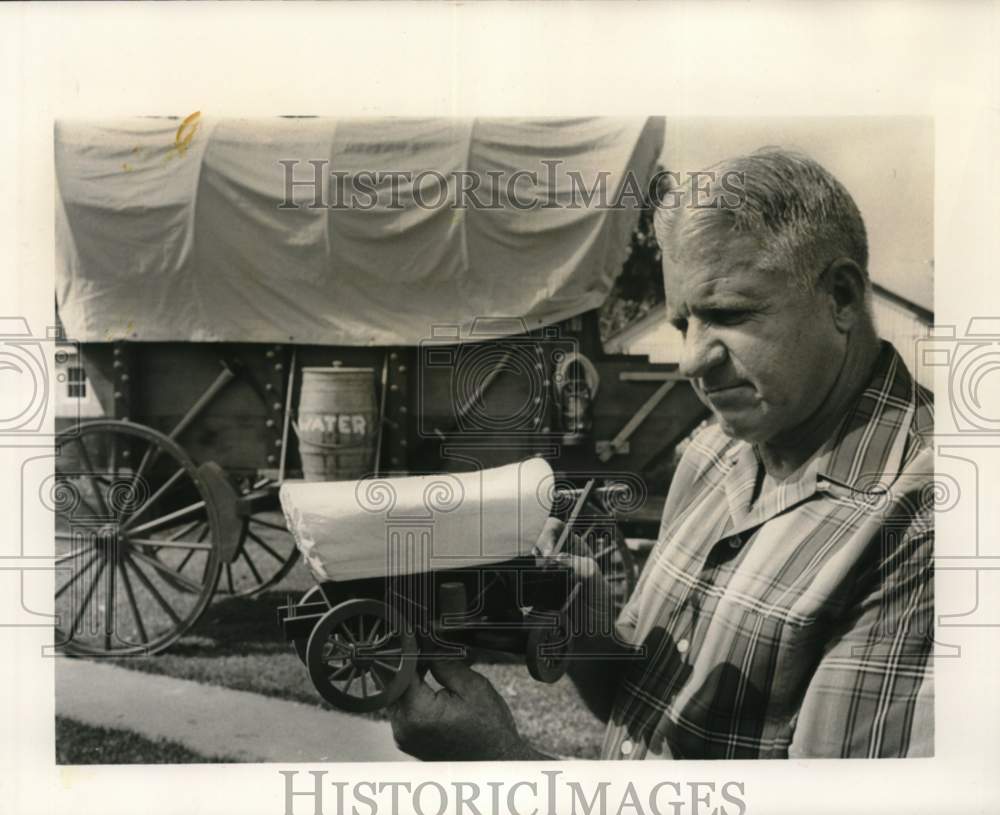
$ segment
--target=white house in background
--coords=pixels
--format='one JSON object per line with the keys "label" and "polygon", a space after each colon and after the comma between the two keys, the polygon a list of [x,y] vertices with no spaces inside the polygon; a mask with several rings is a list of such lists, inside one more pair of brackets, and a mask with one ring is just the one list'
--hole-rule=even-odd
{"label": "white house in background", "polygon": [[[873,307],[879,334],[893,343],[920,384],[928,388],[933,388],[932,371],[925,366],[917,364],[916,339],[926,337],[933,322],[933,313],[873,282]],[[659,306],[641,319],[604,342],[604,352],[647,356],[652,363],[678,364],[683,342],[681,335],[666,319],[665,307]]]}
{"label": "white house in background", "polygon": [[56,372],[55,395],[55,414],[57,418],[96,418],[105,415],[86,375],[76,344],[59,342],[56,346],[55,361]]}

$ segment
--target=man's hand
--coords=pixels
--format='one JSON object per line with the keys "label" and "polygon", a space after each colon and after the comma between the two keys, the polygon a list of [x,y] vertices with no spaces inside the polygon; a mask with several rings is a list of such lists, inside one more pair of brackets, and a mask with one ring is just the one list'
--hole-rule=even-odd
{"label": "man's hand", "polygon": [[445,760],[535,760],[549,758],[529,747],[519,736],[509,707],[487,679],[458,661],[431,661],[431,672],[443,687],[435,692],[420,677],[415,677],[409,688],[390,710],[393,734],[400,749],[424,761]]}
{"label": "man's hand", "polygon": [[588,545],[571,532],[558,554],[555,549],[565,527],[565,523],[559,519],[550,517],[546,522],[533,549],[538,566],[557,565],[570,569],[576,579],[582,586],[582,601],[592,617],[599,619],[610,619],[613,615],[614,604],[612,592],[603,575]]}

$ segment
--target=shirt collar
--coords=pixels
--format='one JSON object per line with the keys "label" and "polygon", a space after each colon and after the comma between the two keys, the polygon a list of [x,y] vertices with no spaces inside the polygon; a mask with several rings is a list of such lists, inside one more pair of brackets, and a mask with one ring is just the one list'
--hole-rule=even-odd
{"label": "shirt collar", "polygon": [[875,369],[867,386],[851,408],[838,428],[832,444],[822,457],[818,470],[829,481],[852,490],[866,491],[878,485],[887,486],[896,478],[902,467],[911,430],[932,430],[933,417],[931,413],[921,421],[917,422],[918,402],[924,401],[904,362],[891,344],[883,340]]}
{"label": "shirt collar", "polygon": [[834,435],[805,463],[796,476],[783,482],[777,489],[764,493],[751,505],[762,466],[753,445],[742,441],[734,442],[727,451],[727,471],[724,477],[724,485],[735,534],[758,525],[813,496],[819,490],[837,492],[837,487],[851,491],[861,490],[867,492],[888,486],[901,469],[908,437],[917,407],[917,389],[901,358],[890,343],[883,341],[872,376],[864,390],[848,411]]}

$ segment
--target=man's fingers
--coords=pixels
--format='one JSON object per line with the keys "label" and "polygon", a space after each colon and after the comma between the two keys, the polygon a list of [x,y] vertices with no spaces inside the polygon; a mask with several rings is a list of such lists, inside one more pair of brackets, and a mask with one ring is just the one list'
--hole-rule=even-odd
{"label": "man's fingers", "polygon": [[464,698],[468,698],[473,692],[476,685],[483,679],[482,675],[472,670],[463,661],[441,659],[432,661],[430,666],[431,672],[436,680],[446,689]]}
{"label": "man's fingers", "polygon": [[402,695],[390,706],[389,713],[394,718],[400,716],[407,718],[424,709],[429,705],[433,703],[434,693],[423,680],[422,676],[416,674]]}
{"label": "man's fingers", "polygon": [[550,556],[565,526],[565,522],[555,517],[549,517],[546,521],[535,545],[535,552],[540,556],[544,558]]}

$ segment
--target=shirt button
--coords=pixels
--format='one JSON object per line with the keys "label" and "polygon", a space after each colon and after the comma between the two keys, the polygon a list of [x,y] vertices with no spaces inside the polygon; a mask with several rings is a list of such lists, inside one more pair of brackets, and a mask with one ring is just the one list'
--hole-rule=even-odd
{"label": "shirt button", "polygon": [[690,643],[688,639],[682,639],[676,643],[676,647],[677,651],[682,654],[686,653],[689,649]]}
{"label": "shirt button", "polygon": [[633,750],[633,744],[630,740],[626,740],[621,743],[620,750],[623,756],[627,756],[631,754]]}
{"label": "shirt button", "polygon": [[742,542],[741,538],[737,536],[734,536],[729,539],[728,544],[731,549],[737,549],[741,547]]}

